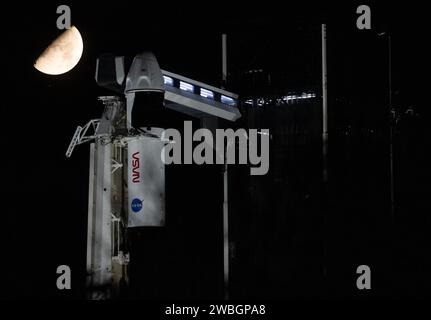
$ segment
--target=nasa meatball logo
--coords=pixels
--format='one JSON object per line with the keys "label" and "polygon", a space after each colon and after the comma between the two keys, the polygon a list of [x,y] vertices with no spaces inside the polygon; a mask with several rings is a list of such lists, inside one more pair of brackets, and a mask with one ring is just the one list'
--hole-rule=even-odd
{"label": "nasa meatball logo", "polygon": [[141,210],[143,206],[143,201],[142,201],[139,199],[135,198],[135,200],[134,198],[131,204],[131,207],[132,211],[136,213],[140,211],[141,211]]}

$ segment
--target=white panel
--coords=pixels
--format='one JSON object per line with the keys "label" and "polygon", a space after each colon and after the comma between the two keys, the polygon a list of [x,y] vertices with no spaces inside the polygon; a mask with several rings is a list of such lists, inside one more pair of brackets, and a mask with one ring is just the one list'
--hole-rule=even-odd
{"label": "white panel", "polygon": [[128,142],[128,227],[151,226],[164,226],[165,222],[165,167],[161,159],[161,154],[164,144],[160,139],[147,137],[142,136]]}
{"label": "white panel", "polygon": [[95,299],[104,299],[109,298],[109,288],[112,282],[111,238],[111,143],[106,144],[100,138],[90,149],[90,158],[95,157],[90,163],[90,187],[93,191],[89,190],[88,234],[87,253],[87,269],[89,272],[89,278],[87,284],[90,288],[90,298]]}
{"label": "white panel", "polygon": [[97,190],[98,200],[97,215],[101,217],[101,223],[99,226],[101,229],[101,240],[100,247],[101,255],[100,259],[101,263],[102,282],[105,283],[111,280],[111,234],[111,160],[112,156],[111,151],[111,144],[105,144],[98,140],[98,171],[102,173],[98,176],[98,183]]}
{"label": "white panel", "polygon": [[94,204],[94,184],[95,174],[94,170],[95,152],[95,144],[91,142],[90,147],[90,156],[89,171],[89,175],[88,210],[87,243],[87,257],[86,266],[88,279],[87,280],[87,285],[91,285],[91,276],[93,272],[92,267],[93,263],[92,259],[93,255],[93,243],[94,235],[93,226]]}

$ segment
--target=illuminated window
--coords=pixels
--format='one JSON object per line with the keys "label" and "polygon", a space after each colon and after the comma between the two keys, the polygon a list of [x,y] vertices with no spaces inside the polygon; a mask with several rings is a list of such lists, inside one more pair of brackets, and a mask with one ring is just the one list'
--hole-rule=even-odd
{"label": "illuminated window", "polygon": [[235,104],[235,100],[233,98],[222,95],[221,96],[221,103],[234,106]]}
{"label": "illuminated window", "polygon": [[180,82],[180,89],[187,92],[192,92],[193,94],[194,90],[194,86],[188,83],[181,81]]}
{"label": "illuminated window", "polygon": [[214,95],[213,92],[202,88],[200,90],[200,95],[205,98],[212,99],[214,99]]}
{"label": "illuminated window", "polygon": [[173,86],[174,84],[174,82],[172,78],[167,76],[163,76],[164,80],[164,84],[166,85]]}

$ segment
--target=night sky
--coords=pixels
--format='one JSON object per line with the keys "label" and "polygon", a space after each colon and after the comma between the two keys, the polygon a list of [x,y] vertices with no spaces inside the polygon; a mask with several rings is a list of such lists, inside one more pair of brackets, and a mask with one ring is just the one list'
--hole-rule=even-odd
{"label": "night sky", "polygon": [[[76,127],[100,116],[103,108],[96,97],[113,93],[97,86],[94,78],[96,57],[105,52],[130,57],[145,50],[153,51],[163,69],[219,87],[221,83],[221,33],[228,33],[228,89],[245,97],[272,91],[314,89],[319,94],[321,77],[320,24],[328,23],[328,80],[330,140],[330,180],[329,195],[318,192],[301,216],[296,201],[277,207],[276,186],[269,177],[261,182],[252,179],[234,180],[232,211],[245,220],[234,219],[233,227],[240,251],[243,239],[271,237],[270,227],[259,233],[259,220],[248,219],[241,198],[256,192],[256,208],[270,206],[277,213],[293,211],[299,217],[282,220],[288,227],[272,240],[250,241],[258,249],[232,263],[236,273],[232,290],[238,298],[274,298],[303,297],[355,297],[355,266],[369,263],[376,266],[376,289],[369,297],[430,297],[431,288],[430,181],[428,127],[429,116],[427,78],[429,59],[428,33],[425,5],[368,3],[372,11],[372,31],[356,29],[357,3],[323,5],[309,2],[300,4],[231,6],[213,3],[147,5],[143,2],[85,2],[78,3],[11,4],[2,8],[3,61],[1,146],[2,190],[1,225],[3,282],[0,298],[84,298],[88,183],[88,145],[78,146],[69,160],[64,155]],[[130,296],[140,298],[222,298],[221,171],[219,167],[180,167],[167,169],[170,175],[167,211],[172,223],[163,230],[143,229],[132,234],[137,239],[130,250],[137,253],[134,268],[135,282]],[[56,7],[61,4],[68,4],[72,11],[72,23],[80,30],[84,43],[84,52],[79,64],[67,74],[49,77],[33,68],[33,63],[44,49],[60,32],[56,27]],[[388,170],[387,42],[375,34],[384,30],[392,35],[393,104],[400,116],[395,135],[395,156],[397,216],[391,221],[388,208],[387,174]],[[317,222],[318,233],[311,231],[308,245],[294,247],[287,257],[280,257],[291,246],[273,245],[282,241],[290,242],[288,234],[299,234]],[[68,264],[72,270],[72,290],[59,292],[55,286],[57,265]],[[319,183],[319,165],[305,159],[303,176],[295,176],[305,187]],[[260,68],[272,76],[273,84],[251,80],[246,71]],[[286,259],[306,260],[311,255],[318,270],[304,268],[303,274],[297,271],[301,264],[287,264]],[[263,112],[261,122],[269,127],[279,125],[275,115]],[[291,283],[294,289],[286,291],[271,277],[271,273],[287,277],[280,283]],[[280,198],[296,192],[295,181],[291,191],[279,194]],[[404,113],[412,105],[416,115],[409,117]],[[275,173],[284,165],[274,160]],[[252,287],[244,287],[250,278],[257,284]],[[288,164],[286,179],[294,174]],[[179,113],[177,121],[189,119]],[[258,257],[265,251],[266,263]],[[292,163],[301,163],[299,155]],[[327,276],[319,274],[326,267]],[[301,277],[308,277],[300,287]],[[287,152],[303,152],[293,148]]]}

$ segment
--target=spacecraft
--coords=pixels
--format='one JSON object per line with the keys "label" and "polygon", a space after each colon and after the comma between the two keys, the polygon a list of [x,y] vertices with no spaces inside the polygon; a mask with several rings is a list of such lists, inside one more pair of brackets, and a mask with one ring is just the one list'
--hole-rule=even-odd
{"label": "spacecraft", "polygon": [[[166,108],[197,118],[215,117],[233,121],[237,120],[241,115],[238,109],[238,96],[225,90],[161,69],[155,56],[150,52],[144,52],[135,56],[128,69],[124,56],[102,55],[97,59],[95,79],[98,85],[116,93],[116,96],[103,96],[98,98],[105,106],[101,119],[92,119],[86,125],[77,127],[66,153],[69,158],[76,146],[90,141],[88,221],[87,246],[87,277],[88,299],[106,299],[119,295],[122,285],[127,282],[127,267],[130,259],[125,238],[128,228],[147,226],[162,228],[165,224],[165,167],[161,159],[161,153],[165,143],[162,139],[163,127],[156,121],[149,124],[148,115],[156,115],[155,120],[163,116],[160,111]],[[127,183],[123,183],[125,176]]]}

